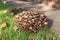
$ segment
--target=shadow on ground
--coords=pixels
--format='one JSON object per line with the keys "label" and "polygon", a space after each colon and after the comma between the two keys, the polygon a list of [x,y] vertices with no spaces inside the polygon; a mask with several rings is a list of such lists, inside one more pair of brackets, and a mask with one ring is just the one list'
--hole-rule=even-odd
{"label": "shadow on ground", "polygon": [[48,19],[48,28],[51,28],[53,25],[53,20],[52,19]]}

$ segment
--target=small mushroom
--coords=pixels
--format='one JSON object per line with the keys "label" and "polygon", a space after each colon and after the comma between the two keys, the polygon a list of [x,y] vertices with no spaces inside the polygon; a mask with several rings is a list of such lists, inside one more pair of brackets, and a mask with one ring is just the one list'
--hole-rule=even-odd
{"label": "small mushroom", "polygon": [[44,15],[42,14],[39,16],[44,17]]}
{"label": "small mushroom", "polygon": [[49,23],[46,22],[43,24],[47,25]]}
{"label": "small mushroom", "polygon": [[29,27],[29,29],[32,29],[32,27]]}

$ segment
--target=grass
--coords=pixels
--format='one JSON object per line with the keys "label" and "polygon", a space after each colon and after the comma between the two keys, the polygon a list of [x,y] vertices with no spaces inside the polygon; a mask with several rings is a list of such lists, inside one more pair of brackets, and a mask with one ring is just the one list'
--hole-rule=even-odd
{"label": "grass", "polygon": [[[3,24],[1,23],[7,22],[9,25],[2,29],[1,28],[0,31],[2,30],[2,35],[0,35],[0,40],[57,40],[55,39],[60,40],[60,36],[56,37],[55,37],[49,29],[43,29],[39,30],[36,34],[32,34],[22,30],[19,30],[19,29],[15,31],[14,30],[13,28],[15,24],[14,25],[14,21],[13,23],[14,16],[12,16],[8,13],[4,14],[4,12],[3,14],[4,10],[8,9],[11,10],[13,8],[8,5],[4,5],[1,1],[0,4],[0,24]],[[6,19],[6,18],[8,15],[9,19]]]}

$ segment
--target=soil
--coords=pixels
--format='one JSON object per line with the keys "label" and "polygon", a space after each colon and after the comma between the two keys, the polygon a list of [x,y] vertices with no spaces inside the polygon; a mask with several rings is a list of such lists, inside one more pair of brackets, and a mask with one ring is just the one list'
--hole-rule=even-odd
{"label": "soil", "polygon": [[50,11],[46,13],[45,13],[48,17],[48,18],[52,19],[52,24],[51,28],[50,28],[52,32],[56,35],[60,35],[60,10],[56,10],[58,11]]}

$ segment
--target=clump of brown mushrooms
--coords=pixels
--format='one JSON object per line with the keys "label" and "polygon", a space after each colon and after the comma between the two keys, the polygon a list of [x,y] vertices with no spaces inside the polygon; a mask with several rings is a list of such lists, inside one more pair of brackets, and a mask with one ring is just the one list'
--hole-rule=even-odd
{"label": "clump of brown mushrooms", "polygon": [[15,16],[14,22],[18,25],[19,28],[27,31],[32,33],[36,33],[39,29],[43,28],[47,28],[48,24],[48,22],[47,18],[44,14],[43,12],[37,11],[23,11],[23,13],[21,13]]}

